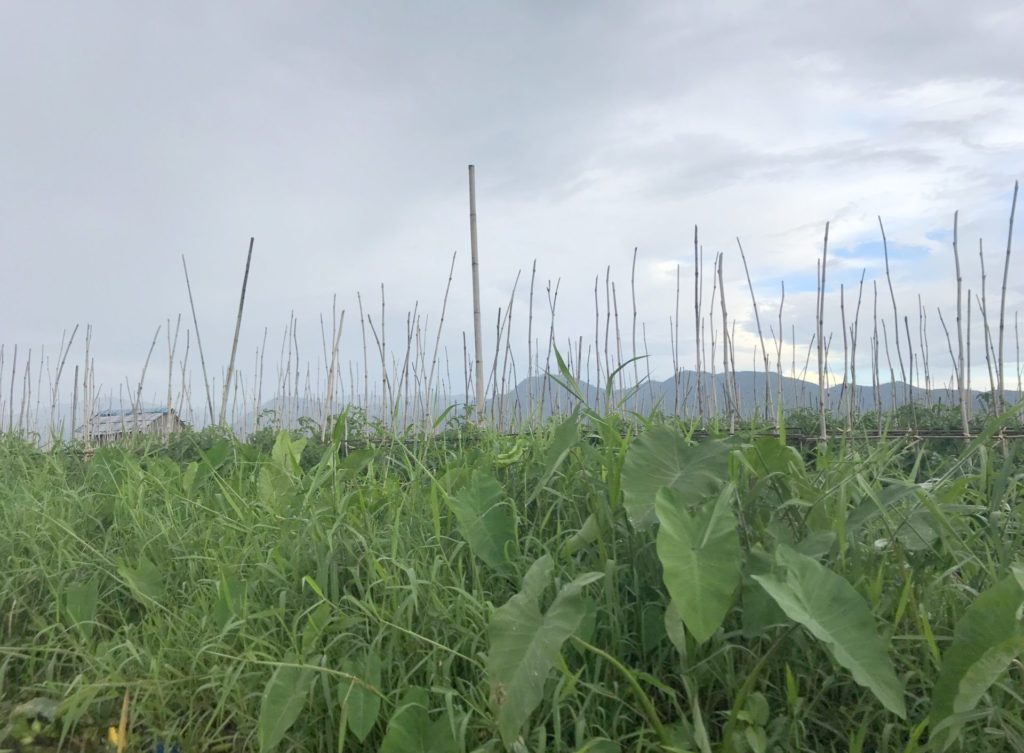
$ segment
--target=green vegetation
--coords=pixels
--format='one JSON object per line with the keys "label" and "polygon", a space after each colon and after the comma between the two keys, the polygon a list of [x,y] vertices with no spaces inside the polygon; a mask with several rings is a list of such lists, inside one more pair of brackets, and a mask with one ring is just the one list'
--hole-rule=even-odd
{"label": "green vegetation", "polygon": [[318,430],[255,436],[248,444],[212,431],[181,437],[169,446],[106,447],[87,460],[72,446],[45,452],[12,436],[0,441],[0,750],[178,751],[531,751],[721,751],[1024,751],[1024,623],[1024,467],[1018,446],[996,442],[994,425],[969,445],[844,439],[796,450],[773,436],[693,439],[692,426],[659,419],[636,421],[581,410],[514,438],[466,425],[420,441],[365,441],[364,426],[343,415],[323,442]]}

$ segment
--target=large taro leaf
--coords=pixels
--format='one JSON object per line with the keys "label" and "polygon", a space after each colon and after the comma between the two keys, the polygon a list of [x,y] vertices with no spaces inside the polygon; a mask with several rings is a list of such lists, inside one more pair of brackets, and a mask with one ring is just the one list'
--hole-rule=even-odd
{"label": "large taro leaf", "polygon": [[941,750],[949,747],[957,737],[963,722],[949,718],[973,710],[983,695],[1024,649],[1024,627],[1020,615],[1024,599],[1024,570],[1019,570],[1019,579],[1012,574],[999,581],[996,585],[979,595],[956,624],[952,643],[943,656],[940,674],[934,688],[930,721],[933,731],[944,720],[948,720],[944,727],[933,734],[940,740]]}
{"label": "large taro leaf", "polygon": [[802,625],[826,646],[837,662],[850,671],[855,681],[870,690],[886,708],[902,718],[907,717],[903,689],[896,675],[867,603],[848,581],[816,561],[783,545],[778,545],[775,554],[776,565],[784,572],[752,576],[792,620]]}
{"label": "large taro leaf", "polygon": [[95,576],[88,581],[74,584],[68,586],[65,593],[65,613],[68,624],[76,627],[85,639],[91,638],[95,624],[98,602],[98,581]]}
{"label": "large taro leaf", "polygon": [[692,446],[681,433],[668,427],[656,426],[645,431],[634,441],[627,452],[622,473],[622,485],[625,507],[631,523],[638,530],[648,529],[656,523],[655,499],[659,488],[667,487],[691,497],[706,496],[715,490],[727,476],[731,446],[722,441],[708,441]]}
{"label": "large taro leaf", "polygon": [[550,441],[545,452],[543,473],[526,501],[526,505],[533,502],[545,488],[567,456],[580,443],[578,411],[574,411],[556,427],[552,433]]}
{"label": "large taro leaf", "polygon": [[804,461],[800,454],[796,449],[781,442],[777,438],[771,437],[761,437],[753,441],[749,446],[745,447],[740,456],[749,469],[759,478],[765,478],[772,475],[777,475],[788,481],[804,481],[806,477],[806,469]]}
{"label": "large taro leaf", "polygon": [[719,629],[732,603],[736,589],[740,582],[743,557],[735,518],[731,507],[736,490],[728,484],[715,501],[704,505],[691,514],[681,493],[666,487],[657,492],[656,511],[659,526],[656,542],[657,552],[663,568],[663,578],[669,593],[687,628],[698,642],[705,642]]}
{"label": "large taro leaf", "polygon": [[414,687],[406,691],[388,724],[386,733],[379,749],[380,753],[454,753],[460,749],[452,732],[448,719],[443,716],[433,721],[429,719],[429,697],[426,689]]}
{"label": "large taro leaf", "polygon": [[473,553],[496,571],[506,569],[509,562],[509,553],[514,551],[516,543],[516,523],[514,509],[504,498],[504,491],[500,483],[487,473],[474,470],[468,483],[456,494],[448,498],[450,506],[456,517],[459,530],[468,543]]}
{"label": "large taro leaf", "polygon": [[276,668],[265,688],[263,693],[258,723],[258,734],[260,753],[269,753],[277,748],[306,705],[309,692],[316,677],[316,671],[311,667],[301,665],[299,657],[293,653],[285,657],[284,662]]}
{"label": "large taro leaf", "polygon": [[561,589],[545,614],[540,612],[539,597],[551,579],[552,563],[550,555],[545,555],[533,564],[524,579],[523,589],[493,613],[488,629],[489,649],[485,671],[490,687],[492,705],[496,715],[500,734],[506,745],[511,745],[534,710],[543,700],[544,686],[566,640],[578,630],[586,615],[586,605],[582,589],[603,576],[599,573],[589,573],[579,577]]}
{"label": "large taro leaf", "polygon": [[271,456],[273,464],[281,470],[290,475],[297,477],[302,476],[301,457],[307,441],[306,438],[293,439],[287,431],[279,431],[272,449]]}
{"label": "large taro leaf", "polygon": [[342,667],[347,673],[359,678],[362,682],[345,678],[339,683],[338,692],[339,703],[346,709],[347,727],[356,737],[362,743],[377,722],[381,704],[380,692],[373,692],[381,686],[382,661],[375,651],[369,650],[356,659],[343,662]]}
{"label": "large taro leaf", "polygon": [[138,566],[134,568],[130,567],[126,562],[121,562],[118,568],[118,572],[121,577],[128,585],[137,600],[149,606],[154,603],[159,604],[163,599],[165,593],[164,580],[160,568],[146,557],[141,557],[138,562]]}

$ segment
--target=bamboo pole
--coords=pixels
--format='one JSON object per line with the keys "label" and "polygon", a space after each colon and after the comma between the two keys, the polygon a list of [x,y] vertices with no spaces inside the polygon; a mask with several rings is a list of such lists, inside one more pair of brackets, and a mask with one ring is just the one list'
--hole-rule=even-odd
{"label": "bamboo pole", "polygon": [[970,435],[967,399],[964,377],[964,343],[962,317],[962,278],[959,258],[958,243],[958,212],[954,212],[953,251],[955,264],[957,295],[957,306],[956,321],[958,341],[958,355],[956,363],[957,385],[959,396],[962,430],[963,435],[966,439]]}
{"label": "bamboo pole", "polygon": [[218,423],[223,426],[226,420],[228,399],[232,381],[242,318],[245,298],[254,242],[254,237],[250,237],[250,241],[247,256],[233,338],[226,375],[224,380],[223,391]]}
{"label": "bamboo pole", "polygon": [[475,361],[476,412],[478,421],[483,422],[484,418],[484,391],[482,357],[482,339],[481,300],[479,274],[479,261],[477,227],[477,216],[475,178],[475,166],[470,164],[468,168],[469,182],[470,224],[472,267]]}
{"label": "bamboo pole", "polygon": [[[887,241],[882,218],[878,215],[878,220],[882,237],[885,265],[886,277],[893,309],[895,346],[897,353],[901,378],[907,390],[907,378],[900,346],[898,311],[891,278]],[[893,384],[891,389],[895,390],[895,384]]]}
{"label": "bamboo pole", "polygon": [[997,392],[1000,409],[1005,402],[1004,353],[1005,307],[1007,282],[1012,244],[1013,228],[1019,185],[1015,180],[1009,223],[1007,245],[1004,266],[1000,306],[1000,315],[999,322],[997,367],[998,381]]}
{"label": "bamboo pole", "polygon": [[768,378],[768,374],[770,369],[768,352],[766,348],[759,316],[758,306],[743,247],[739,237],[736,238],[742,260],[750,294],[755,318],[755,322],[762,352],[765,372],[765,396],[764,419],[768,420],[771,408],[770,387]]}
{"label": "bamboo pole", "polygon": [[197,346],[199,353],[207,401],[209,419],[211,423],[214,421],[214,411],[212,397],[205,360],[204,353],[201,344],[200,330],[199,330],[196,312],[185,257],[183,253],[182,261],[193,321],[196,332]]}
{"label": "bamboo pole", "polygon": [[825,399],[825,364],[823,334],[824,302],[826,277],[829,223],[826,223],[823,245],[823,253],[820,265],[820,273],[818,283],[817,336],[817,349],[819,393],[819,426],[820,438],[823,442],[827,439],[826,408]]}

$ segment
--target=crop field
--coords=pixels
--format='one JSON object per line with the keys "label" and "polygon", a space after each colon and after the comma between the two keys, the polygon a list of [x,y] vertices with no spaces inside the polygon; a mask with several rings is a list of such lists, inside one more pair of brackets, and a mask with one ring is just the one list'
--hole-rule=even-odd
{"label": "crop field", "polygon": [[[461,358],[444,330],[455,257],[436,321],[415,308],[405,318],[405,338],[386,337],[384,288],[378,317],[357,294],[360,359],[341,346],[345,310],[320,319],[320,353],[302,361],[294,315],[283,333],[276,386],[263,378],[267,331],[247,377],[235,367],[252,238],[227,369],[207,369],[184,259],[192,321],[180,352],[181,317],[157,329],[136,385],[127,380],[105,398],[96,377],[91,326],[84,328],[84,359],[71,354],[78,326],[62,337],[57,356],[0,348],[0,752],[171,753],[313,752],[711,753],[1024,751],[1024,479],[1019,311],[1005,312],[1010,250],[1008,239],[998,306],[988,304],[980,249],[981,295],[964,295],[954,214],[955,310],[937,310],[949,359],[929,342],[927,309],[918,297],[916,340],[894,292],[881,225],[891,316],[875,280],[865,300],[865,270],[850,295],[827,287],[828,224],[815,280],[814,332],[799,313],[785,326],[783,284],[775,320],[763,319],[740,245],[753,322],[743,318],[752,372],[737,367],[736,314],[728,318],[722,252],[707,272],[694,228],[692,371],[682,368],[679,264],[670,329],[671,377],[651,367],[646,325],[638,318],[635,250],[622,315],[608,268],[603,306],[595,277],[593,338],[556,333],[557,283],[538,286],[535,263],[529,278],[524,343],[512,340],[517,281],[496,322],[493,357],[485,364],[476,311],[473,360],[463,331]],[[144,400],[146,371],[162,331],[167,343],[166,397]],[[534,324],[534,292],[544,287],[550,319]],[[193,330],[202,381],[193,388],[189,363]]]}
{"label": "crop field", "polygon": [[101,447],[90,458],[71,445],[45,452],[13,435],[0,440],[0,749],[23,751],[474,751],[996,751],[1024,750],[1024,623],[1024,480],[1019,441],[999,440],[996,420],[969,443],[843,438],[788,447],[784,438],[735,435],[692,440],[693,425],[677,419],[626,418],[583,408],[512,438],[467,422],[422,439],[370,434],[357,412],[342,412],[326,434],[264,430],[244,442],[214,429],[181,435],[169,443]]}

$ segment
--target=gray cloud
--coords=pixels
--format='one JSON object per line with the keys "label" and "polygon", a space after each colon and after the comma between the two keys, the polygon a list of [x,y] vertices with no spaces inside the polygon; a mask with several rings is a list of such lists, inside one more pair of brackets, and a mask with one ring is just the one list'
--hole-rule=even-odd
{"label": "gray cloud", "polygon": [[281,329],[293,309],[311,335],[334,293],[350,312],[357,289],[372,298],[384,280],[396,333],[416,300],[436,321],[451,252],[463,251],[449,319],[455,332],[467,326],[465,164],[478,163],[487,310],[503,306],[515,275],[537,258],[540,279],[564,278],[560,325],[567,333],[591,328],[593,278],[611,264],[624,285],[633,245],[641,246],[640,296],[655,340],[673,308],[674,282],[653,269],[688,261],[691,225],[700,223],[707,248],[732,253],[736,234],[749,246],[754,278],[773,290],[780,276],[812,273],[824,220],[833,219],[837,242],[852,246],[877,236],[874,215],[883,213],[900,243],[939,246],[925,235],[949,226],[953,209],[964,209],[964,233],[989,238],[994,252],[1005,233],[1006,191],[1024,167],[1024,141],[1016,130],[1024,111],[1024,76],[1012,32],[1022,18],[1015,2],[874,3],[845,6],[793,1],[692,7],[673,3],[457,3],[293,4],[268,0],[243,4],[8,3],[0,7],[0,87],[5,113],[0,132],[0,246],[5,262],[0,287],[0,342],[53,346],[63,328],[91,321],[108,383],[140,367],[155,326],[187,309],[179,256],[188,255],[209,349],[226,352],[246,242],[256,235],[256,256],[243,346],[251,353],[266,327]]}

